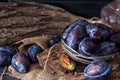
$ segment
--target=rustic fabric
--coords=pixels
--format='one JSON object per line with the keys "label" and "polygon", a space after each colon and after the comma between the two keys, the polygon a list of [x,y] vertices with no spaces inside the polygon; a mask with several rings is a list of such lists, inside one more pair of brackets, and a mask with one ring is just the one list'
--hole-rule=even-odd
{"label": "rustic fabric", "polygon": [[[23,74],[18,72],[11,66],[8,67],[10,68],[8,68],[12,75],[23,80],[34,80],[32,79],[37,80],[87,80],[83,74],[84,68],[88,65],[80,64],[82,63],[77,63],[77,66],[75,70],[71,72],[67,71],[60,66],[59,64],[58,57],[59,59],[59,54],[63,51],[64,51],[61,46],[61,43],[57,43],[59,44],[56,44],[50,48],[46,47],[43,52],[37,55],[37,56],[39,63],[35,64],[31,64],[30,67],[30,69],[28,73]],[[28,38],[23,40],[21,40],[25,43],[23,44],[19,47],[20,52],[22,52],[26,53],[27,49],[26,45],[27,46],[28,44],[28,46],[32,43],[37,43],[38,45],[43,46],[47,44],[47,42],[44,42],[44,45],[43,42],[43,41],[47,41],[51,36],[47,37],[49,36],[40,36],[42,37],[38,37]],[[119,80],[120,76],[119,77],[120,72],[120,68],[119,70],[120,65],[120,61],[119,56],[120,58],[119,54],[114,60],[108,61],[112,66],[113,68],[112,67],[112,72],[110,76],[109,77],[108,76],[109,80]],[[46,61],[47,59],[47,63]],[[39,41],[39,44],[38,43]]]}

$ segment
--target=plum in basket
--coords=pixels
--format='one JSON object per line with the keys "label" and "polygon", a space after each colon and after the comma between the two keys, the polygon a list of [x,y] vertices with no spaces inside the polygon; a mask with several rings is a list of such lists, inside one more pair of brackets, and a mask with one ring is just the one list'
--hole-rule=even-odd
{"label": "plum in basket", "polygon": [[111,41],[115,43],[116,43],[116,44],[120,49],[120,32],[119,32],[117,33],[116,33],[112,35],[111,34],[110,41]]}
{"label": "plum in basket", "polygon": [[68,36],[66,40],[67,45],[75,50],[78,50],[78,46],[81,40],[87,36],[86,31],[84,26],[79,25],[75,27],[70,31],[70,34],[69,32]]}
{"label": "plum in basket", "polygon": [[109,41],[105,42],[102,42],[100,45],[99,49],[97,51],[97,56],[103,56],[112,54],[117,52],[117,47],[115,43],[111,42],[107,42]]}
{"label": "plum in basket", "polygon": [[62,37],[63,40],[66,41],[66,39],[71,30],[75,27],[79,25],[83,26],[87,26],[88,22],[86,20],[80,19],[78,20],[77,20],[69,25],[68,25],[63,34]]}
{"label": "plum in basket", "polygon": [[96,23],[90,23],[92,24],[88,24],[86,27],[86,30],[90,37],[96,39],[101,40],[99,39],[106,40],[108,39],[110,34],[109,31],[108,27],[102,24]]}
{"label": "plum in basket", "polygon": [[96,40],[92,38],[87,37],[85,38],[80,42],[79,47],[79,53],[82,53],[83,55],[90,56],[95,56],[96,55],[96,51],[98,47]]}

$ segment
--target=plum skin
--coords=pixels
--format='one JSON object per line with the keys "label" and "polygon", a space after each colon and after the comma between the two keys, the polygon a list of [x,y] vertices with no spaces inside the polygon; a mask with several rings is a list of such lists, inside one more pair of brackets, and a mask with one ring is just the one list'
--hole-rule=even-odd
{"label": "plum skin", "polygon": [[117,47],[115,43],[107,41],[108,42],[102,42],[100,45],[99,49],[97,51],[97,56],[103,56],[113,54],[117,52]]}
{"label": "plum skin", "polygon": [[28,72],[30,63],[29,62],[28,58],[25,54],[21,53],[18,53],[14,55],[11,62],[12,66],[19,72],[24,73]]}
{"label": "plum skin", "polygon": [[96,39],[104,41],[108,39],[111,33],[110,34],[110,30],[108,26],[102,24],[96,23],[91,23],[86,26],[86,30],[90,37]]}
{"label": "plum skin", "polygon": [[78,50],[78,46],[80,41],[87,36],[86,31],[84,26],[79,25],[75,27],[70,31],[70,33],[68,35],[67,39],[66,37],[66,44],[70,47],[75,50]]}
{"label": "plum skin", "polygon": [[120,48],[120,39],[119,35],[120,37],[120,32],[116,33],[115,33],[111,35],[110,40],[111,41],[115,43],[116,43],[117,47]]}
{"label": "plum skin", "polygon": [[61,36],[59,35],[54,35],[53,37],[48,40],[48,47],[50,47],[59,42],[60,42],[61,38]]}
{"label": "plum skin", "polygon": [[79,53],[80,53],[87,56],[95,56],[96,55],[96,51],[98,47],[96,40],[95,40],[92,38],[87,37],[83,39],[79,44]]}
{"label": "plum skin", "polygon": [[0,51],[0,67],[7,66],[11,64],[11,59],[12,59],[10,55],[7,53],[3,51]]}
{"label": "plum skin", "polygon": [[31,62],[34,63],[38,62],[38,60],[36,56],[38,56],[36,55],[43,51],[43,49],[39,46],[40,45],[34,44],[29,47],[27,53],[28,51],[28,57]]}
{"label": "plum skin", "polygon": [[[105,77],[106,77],[111,73],[111,69],[112,69],[111,65],[104,61],[94,61],[88,65],[84,70],[84,75],[91,80],[106,80]],[[95,70],[93,71],[90,70]],[[93,68],[95,69],[92,69]]]}
{"label": "plum skin", "polygon": [[14,47],[8,45],[6,46],[0,46],[0,51],[3,51],[7,53],[12,57],[13,55],[17,53]]}
{"label": "plum skin", "polygon": [[86,20],[81,19],[77,20],[73,22],[69,25],[67,26],[63,33],[62,38],[66,43],[66,37],[67,39],[68,35],[72,29],[78,25],[85,26],[83,27],[87,26],[88,22]]}

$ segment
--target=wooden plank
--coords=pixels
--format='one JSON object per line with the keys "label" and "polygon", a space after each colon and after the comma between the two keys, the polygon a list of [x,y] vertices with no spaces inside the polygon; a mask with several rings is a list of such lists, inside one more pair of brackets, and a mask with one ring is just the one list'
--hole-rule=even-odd
{"label": "wooden plank", "polygon": [[66,11],[60,8],[44,4],[29,2],[25,3],[0,3],[0,35],[1,33],[0,40],[0,44],[10,44],[10,43],[18,41],[25,38],[37,36],[42,35],[50,35],[61,34],[66,26],[72,21],[76,20],[78,17],[77,18]]}

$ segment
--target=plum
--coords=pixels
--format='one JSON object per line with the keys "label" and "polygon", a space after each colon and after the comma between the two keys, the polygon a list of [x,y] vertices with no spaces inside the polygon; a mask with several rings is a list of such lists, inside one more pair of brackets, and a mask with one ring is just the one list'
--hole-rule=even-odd
{"label": "plum", "polygon": [[12,59],[10,55],[7,53],[3,51],[0,51],[0,67],[7,66],[11,64],[11,59]]}
{"label": "plum", "polygon": [[62,34],[62,39],[66,41],[66,39],[71,30],[78,25],[85,26],[87,26],[88,22],[86,20],[80,19],[78,20],[77,20],[74,22],[73,22],[69,25],[67,27],[64,31],[63,36]]}
{"label": "plum", "polygon": [[75,50],[78,50],[78,46],[80,41],[87,36],[87,34],[84,26],[78,25],[72,29],[68,35],[68,37],[66,39],[66,43],[67,45]]}
{"label": "plum", "polygon": [[28,72],[30,63],[29,62],[28,58],[25,54],[21,53],[18,53],[14,55],[11,62],[12,66],[19,72],[24,73]]}
{"label": "plum", "polygon": [[73,71],[76,67],[76,62],[69,57],[65,52],[62,52],[59,57],[59,62],[60,66],[66,70],[67,71]]}
{"label": "plum", "polygon": [[7,53],[12,57],[13,55],[17,53],[17,52],[14,47],[7,45],[5,46],[0,46],[0,51],[3,51]]}
{"label": "plum", "polygon": [[115,43],[116,43],[117,47],[119,47],[120,49],[120,32],[116,33],[112,35],[111,34],[110,41],[111,41]]}
{"label": "plum", "polygon": [[90,23],[92,24],[88,24],[86,27],[86,30],[90,37],[95,39],[102,40],[103,41],[108,39],[110,35],[110,31],[107,26],[102,24],[96,23]]}
{"label": "plum", "polygon": [[33,63],[39,62],[38,61],[38,60],[36,56],[38,56],[36,55],[43,51],[43,49],[39,46],[40,45],[34,44],[30,46],[27,51],[29,60]]}
{"label": "plum", "polygon": [[60,42],[61,38],[60,35],[56,35],[54,36],[48,40],[48,47],[50,47],[59,42]]}
{"label": "plum", "polygon": [[115,53],[117,52],[117,48],[115,43],[114,42],[110,42],[108,41],[106,42],[102,42],[100,45],[99,49],[97,51],[97,56],[103,56]]}
{"label": "plum", "polygon": [[79,53],[80,53],[87,56],[95,56],[96,55],[96,51],[98,47],[97,44],[96,40],[92,38],[87,37],[83,39],[79,44]]}
{"label": "plum", "polygon": [[90,80],[106,80],[106,77],[111,73],[111,69],[112,69],[111,65],[104,61],[94,61],[90,63],[84,70],[84,75]]}

